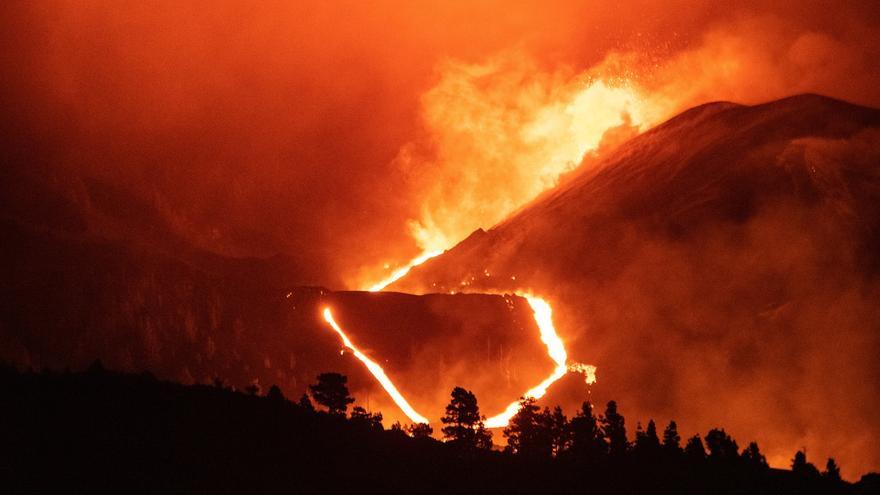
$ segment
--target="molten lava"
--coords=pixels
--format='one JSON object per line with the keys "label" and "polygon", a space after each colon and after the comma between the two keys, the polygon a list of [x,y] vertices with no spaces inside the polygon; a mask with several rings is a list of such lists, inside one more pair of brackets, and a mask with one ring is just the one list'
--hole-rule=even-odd
{"label": "molten lava", "polygon": [[442,254],[443,251],[439,250],[434,250],[432,251],[427,251],[409,262],[407,265],[394,271],[389,277],[377,283],[370,286],[367,290],[371,292],[376,292],[382,290],[407,274],[412,268],[421,264],[430,259]]}
{"label": "molten lava", "polygon": [[[596,381],[595,373],[596,367],[579,363],[567,364],[567,354],[563,342],[557,333],[552,320],[552,307],[544,300],[531,294],[517,294],[526,299],[532,308],[536,322],[539,328],[542,341],[547,347],[549,355],[557,365],[551,374],[540,383],[523,394],[523,398],[533,398],[537,399],[545,395],[548,387],[561,378],[569,371],[584,373],[586,383],[591,384]],[[490,428],[506,427],[510,419],[519,409],[519,401],[514,401],[500,414],[487,419],[486,426]]]}
{"label": "molten lava", "polygon": [[323,311],[323,317],[332,328],[340,337],[344,346],[350,348],[358,359],[361,360],[368,369],[388,393],[400,409],[415,423],[429,423],[428,419],[416,412],[399,392],[393,383],[385,373],[382,367],[358,350],[336,322],[329,307],[325,307]]}
{"label": "molten lava", "polygon": [[421,97],[421,115],[424,133],[420,139],[402,146],[394,162],[397,169],[405,173],[418,199],[419,211],[409,222],[410,235],[423,252],[448,248],[466,237],[478,227],[495,225],[544,192],[558,185],[562,177],[580,166],[586,156],[599,153],[603,147],[613,144],[615,135],[647,129],[658,117],[656,106],[636,83],[621,75],[589,70],[579,74],[571,74],[566,70],[546,72],[537,69],[528,55],[512,52],[481,63],[467,63],[449,60],[438,68],[439,81]]}
{"label": "molten lava", "polygon": [[[540,332],[540,338],[547,348],[549,356],[557,364],[552,373],[539,384],[525,392],[521,397],[538,399],[544,396],[550,386],[569,372],[584,373],[586,383],[591,384],[596,381],[595,366],[578,363],[568,363],[567,353],[564,344],[556,331],[552,318],[552,308],[546,300],[528,293],[518,293],[518,295],[526,299],[533,311],[535,320]],[[363,361],[396,403],[412,421],[419,423],[428,423],[428,420],[416,412],[398,391],[379,365],[370,360],[355,348],[332,318],[329,308],[325,308],[324,316],[327,321],[340,336],[346,346],[352,349],[357,357]],[[413,268],[442,253],[438,251],[427,251],[390,275],[389,277],[369,287],[370,292],[380,291],[404,276]],[[490,428],[506,427],[511,417],[519,410],[519,399],[509,404],[503,412],[486,420],[486,426]]]}

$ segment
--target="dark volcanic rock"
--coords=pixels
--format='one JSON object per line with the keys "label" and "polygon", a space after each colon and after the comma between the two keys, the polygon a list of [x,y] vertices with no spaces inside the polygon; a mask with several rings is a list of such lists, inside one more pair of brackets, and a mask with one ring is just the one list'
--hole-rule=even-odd
{"label": "dark volcanic rock", "polygon": [[880,447],[867,439],[880,437],[876,411],[880,406],[880,224],[880,111],[814,95],[801,95],[757,106],[711,103],[688,111],[622,145],[593,168],[582,171],[513,216],[413,270],[391,288],[410,292],[458,290],[464,282],[468,291],[531,289],[553,301],[559,327],[575,359],[599,365],[599,380],[592,393],[599,401],[615,397],[634,418],[678,419],[689,430],[702,430],[716,424],[728,424],[740,438],[754,436],[771,453],[771,461],[786,466],[793,450],[805,445],[819,457],[836,453],[854,473],[880,467]]}

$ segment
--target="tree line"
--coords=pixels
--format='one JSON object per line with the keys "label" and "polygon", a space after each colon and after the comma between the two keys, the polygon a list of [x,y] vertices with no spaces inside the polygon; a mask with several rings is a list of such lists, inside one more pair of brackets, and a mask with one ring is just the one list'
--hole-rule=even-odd
{"label": "tree line", "polygon": [[[517,412],[502,431],[506,443],[503,453],[537,461],[558,458],[584,461],[599,465],[627,460],[656,464],[709,462],[734,466],[757,471],[769,470],[769,466],[757,443],[753,441],[741,450],[737,442],[722,428],[713,428],[703,437],[696,433],[683,443],[676,422],[671,420],[660,435],[653,419],[643,428],[638,422],[633,442],[629,440],[625,418],[618,408],[616,401],[609,401],[603,414],[597,415],[591,402],[584,401],[574,417],[569,419],[559,406],[542,409],[534,398],[521,398]],[[443,424],[441,431],[445,442],[464,452],[488,451],[493,449],[492,433],[485,425],[485,416],[481,415],[476,397],[472,392],[461,387],[455,387],[441,420]],[[347,387],[347,377],[333,372],[318,375],[316,384],[310,386],[311,397],[330,414],[344,417],[349,404],[355,402]],[[807,460],[805,450],[798,450],[792,459],[791,468],[793,474],[806,480],[822,480],[833,485],[842,484],[839,466],[833,458],[828,458],[823,472]],[[382,414],[369,412],[356,405],[350,415],[350,421],[382,429]],[[403,426],[398,422],[390,428],[417,438],[431,437],[434,429],[425,423]],[[303,394],[299,402],[301,406],[314,410],[309,394]]]}
{"label": "tree line", "polygon": [[835,462],[821,470],[809,463],[805,451],[795,454],[790,471],[770,468],[756,443],[741,448],[722,428],[684,439],[673,421],[662,428],[650,420],[644,426],[628,424],[616,402],[609,402],[600,412],[587,400],[568,418],[561,408],[542,407],[526,398],[505,429],[487,429],[475,394],[455,386],[438,424],[383,425],[383,415],[357,405],[348,388],[348,378],[338,373],[322,373],[299,399],[289,400],[276,385],[265,390],[254,382],[238,389],[218,378],[207,384],[184,385],[157,379],[148,373],[133,374],[108,371],[97,363],[84,372],[19,372],[0,363],[0,387],[5,401],[0,411],[0,482],[6,493],[95,492],[158,493],[339,493],[363,491],[437,493],[525,493],[712,494],[762,493],[779,495],[880,493],[880,474],[867,474],[856,484],[841,480]]}

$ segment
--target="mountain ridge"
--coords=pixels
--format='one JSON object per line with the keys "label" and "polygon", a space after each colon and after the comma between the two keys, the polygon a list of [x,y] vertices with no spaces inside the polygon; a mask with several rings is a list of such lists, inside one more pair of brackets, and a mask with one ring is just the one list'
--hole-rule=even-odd
{"label": "mountain ridge", "polygon": [[[847,461],[880,466],[880,450],[869,446],[864,439],[880,435],[872,407],[878,407],[880,367],[871,356],[880,353],[880,311],[874,301],[880,298],[880,111],[809,93],[753,106],[713,103],[691,109],[617,147],[594,168],[582,171],[516,214],[412,270],[388,289],[420,293],[530,290],[552,301],[559,331],[568,343],[573,360],[598,364],[599,382],[593,388],[594,396],[614,395],[636,405],[639,416],[662,416],[665,411],[681,410],[688,398],[702,404],[708,398],[744,419],[732,426],[757,434],[772,428],[749,423],[747,405],[766,400],[780,403],[766,421],[785,424],[774,438],[759,438],[762,444],[828,446],[834,436]],[[815,415],[828,400],[846,405],[840,412],[850,423],[841,428]],[[695,408],[682,420],[706,425],[722,421],[708,404]],[[831,400],[818,391],[834,389]]]}

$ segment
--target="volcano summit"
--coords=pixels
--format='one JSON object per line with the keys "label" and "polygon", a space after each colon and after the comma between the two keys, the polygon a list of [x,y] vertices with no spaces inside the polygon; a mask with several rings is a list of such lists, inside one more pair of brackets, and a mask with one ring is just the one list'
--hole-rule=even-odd
{"label": "volcano summit", "polygon": [[821,456],[827,450],[863,468],[880,464],[878,408],[880,404],[880,197],[880,111],[808,93],[752,107],[724,102],[698,106],[623,144],[594,167],[584,169],[487,232],[480,229],[449,251],[415,268],[390,288],[408,292],[492,291],[528,288],[553,300],[557,325],[574,359],[588,359],[602,370],[593,397],[617,397],[636,408],[639,417],[668,417],[676,411],[685,424],[708,427],[724,419],[738,435],[752,435],[767,446],[771,463],[786,464],[790,451],[804,445]]}

